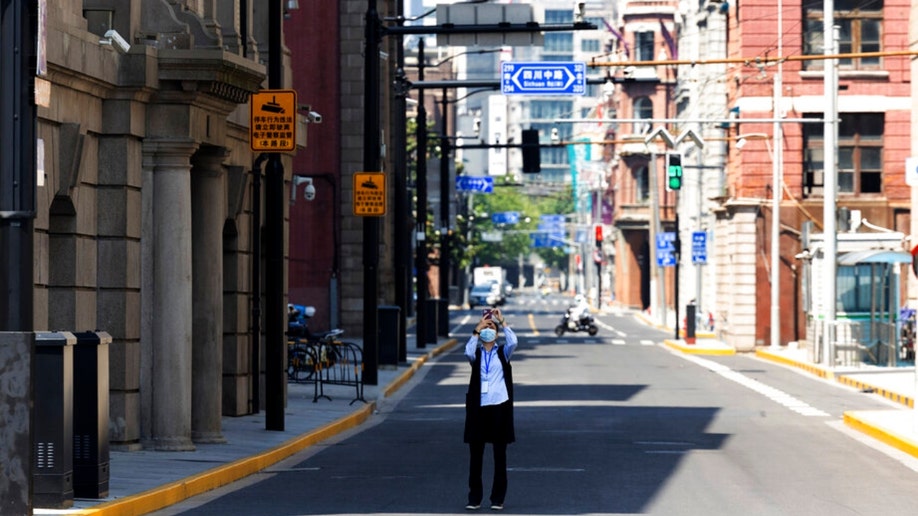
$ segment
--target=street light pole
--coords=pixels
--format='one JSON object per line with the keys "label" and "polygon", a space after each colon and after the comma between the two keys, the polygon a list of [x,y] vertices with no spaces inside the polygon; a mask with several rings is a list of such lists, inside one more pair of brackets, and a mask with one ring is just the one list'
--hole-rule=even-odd
{"label": "street light pole", "polygon": [[[265,393],[266,430],[285,431],[284,396],[285,383],[284,364],[286,343],[284,338],[285,312],[283,300],[284,290],[284,210],[285,201],[284,190],[284,167],[279,153],[271,153],[266,167],[265,182],[265,252],[266,258],[265,281],[265,382],[266,386]],[[269,89],[280,89],[282,85],[282,0],[270,0],[268,16],[269,57],[268,61]],[[254,250],[257,259],[258,250]],[[257,372],[254,381],[258,381]]]}
{"label": "street light pole", "polygon": [[440,234],[439,279],[440,301],[438,308],[438,336],[448,337],[449,297],[450,253],[449,220],[450,207],[449,198],[450,185],[449,180],[449,158],[451,149],[448,134],[448,106],[447,91],[444,87],[442,91],[442,128],[440,142],[441,147],[440,168]]}
{"label": "street light pole", "polygon": [[[381,24],[376,8],[376,0],[368,0],[365,34],[366,43],[364,77],[365,88],[364,145],[363,166],[365,172],[375,172],[381,170],[379,165],[381,144],[380,127],[380,59],[379,52],[382,35]],[[368,216],[363,219],[363,285],[364,289],[363,302],[363,351],[364,363],[363,380],[365,384],[376,385],[378,381],[377,373],[378,353],[378,276],[379,248],[379,217]]]}
{"label": "street light pole", "polygon": [[[417,145],[416,152],[416,251],[415,259],[416,279],[416,342],[418,348],[426,348],[428,320],[427,305],[428,284],[427,269],[427,254],[426,231],[428,202],[427,175],[427,115],[425,103],[425,91],[422,87],[418,92],[418,106],[416,134]],[[418,72],[419,80],[423,81],[424,76],[425,58],[424,54],[425,42],[423,37],[418,40]]]}

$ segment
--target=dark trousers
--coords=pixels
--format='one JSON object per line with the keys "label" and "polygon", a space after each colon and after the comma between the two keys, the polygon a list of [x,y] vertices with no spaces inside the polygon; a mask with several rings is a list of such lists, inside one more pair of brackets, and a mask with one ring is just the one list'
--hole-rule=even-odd
{"label": "dark trousers", "polygon": [[[503,504],[507,488],[507,443],[492,443],[494,464],[494,474],[490,497],[491,505]],[[469,442],[470,455],[469,476],[469,504],[479,505],[483,497],[483,484],[482,479],[483,459],[486,442]]]}

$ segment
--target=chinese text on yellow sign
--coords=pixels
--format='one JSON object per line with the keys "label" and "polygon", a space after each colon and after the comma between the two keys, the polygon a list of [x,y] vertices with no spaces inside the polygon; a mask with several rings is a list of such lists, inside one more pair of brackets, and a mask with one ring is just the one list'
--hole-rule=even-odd
{"label": "chinese text on yellow sign", "polygon": [[293,151],[296,145],[296,92],[292,90],[265,90],[251,95],[250,108],[251,115],[250,128],[250,143],[252,151],[280,152]]}
{"label": "chinese text on yellow sign", "polygon": [[353,203],[354,215],[359,216],[381,216],[385,215],[386,209],[386,187],[385,174],[381,172],[355,172],[353,176]]}

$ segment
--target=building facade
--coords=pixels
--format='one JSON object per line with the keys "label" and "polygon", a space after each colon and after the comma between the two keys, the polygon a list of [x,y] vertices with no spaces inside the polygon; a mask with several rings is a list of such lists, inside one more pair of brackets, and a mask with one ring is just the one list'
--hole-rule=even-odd
{"label": "building facade", "polygon": [[[253,343],[257,356],[263,353],[261,339],[252,339],[252,262],[260,257],[253,252],[252,229],[260,217],[252,212],[253,156],[249,142],[249,95],[265,87],[268,40],[268,7],[265,3],[233,1],[209,2],[147,0],[65,0],[46,12],[47,97],[38,110],[37,132],[44,159],[44,177],[37,189],[38,207],[35,220],[34,321],[35,329],[104,330],[114,337],[110,349],[110,438],[113,446],[123,449],[189,450],[201,442],[221,442],[221,416],[248,414],[253,409]],[[116,30],[124,44],[109,36]],[[284,158],[289,182],[290,159]]]}

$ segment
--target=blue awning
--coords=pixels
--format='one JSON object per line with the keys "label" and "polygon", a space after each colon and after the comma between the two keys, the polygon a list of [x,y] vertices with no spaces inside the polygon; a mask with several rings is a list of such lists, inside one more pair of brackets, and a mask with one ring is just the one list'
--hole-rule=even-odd
{"label": "blue awning", "polygon": [[839,255],[837,261],[838,265],[878,264],[912,264],[912,257],[910,253],[903,251],[898,251],[878,249],[867,250],[850,252]]}

